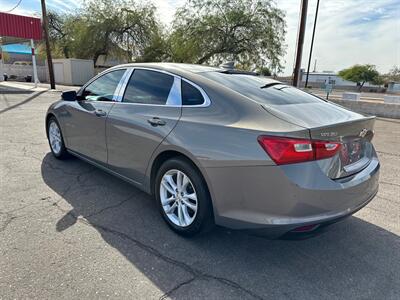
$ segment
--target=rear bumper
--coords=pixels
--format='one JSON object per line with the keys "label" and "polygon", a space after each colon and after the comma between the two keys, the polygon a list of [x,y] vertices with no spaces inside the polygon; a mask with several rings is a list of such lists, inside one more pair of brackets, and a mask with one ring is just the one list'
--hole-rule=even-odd
{"label": "rear bumper", "polygon": [[378,190],[379,171],[380,165],[378,160],[375,156],[365,169],[354,175],[339,181],[332,180],[323,174],[315,162],[283,166],[264,166],[242,167],[210,168],[206,170],[213,201],[215,220],[218,225],[234,229],[247,230],[274,237],[280,236],[299,227],[312,224],[324,224],[331,223],[354,213],[369,203],[374,197]]}

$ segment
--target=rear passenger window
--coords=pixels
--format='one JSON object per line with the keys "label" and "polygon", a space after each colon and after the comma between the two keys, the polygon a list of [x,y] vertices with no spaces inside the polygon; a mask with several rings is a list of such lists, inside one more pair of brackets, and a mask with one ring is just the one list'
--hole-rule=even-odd
{"label": "rear passenger window", "polygon": [[219,72],[203,72],[199,74],[217,82],[256,101],[261,104],[272,105],[286,105],[306,103],[320,103],[325,101],[315,96],[302,91],[293,87],[283,84],[278,84],[268,87],[268,84],[272,82],[260,76],[237,74],[226,74]]}
{"label": "rear passenger window", "polygon": [[181,82],[182,103],[182,105],[200,105],[204,103],[204,99],[201,93],[197,88],[183,80]]}
{"label": "rear passenger window", "polygon": [[136,69],[133,73],[128,84],[122,101],[129,103],[152,104],[165,105],[167,101],[170,91],[174,81],[174,77],[170,75],[155,71],[148,70]]}

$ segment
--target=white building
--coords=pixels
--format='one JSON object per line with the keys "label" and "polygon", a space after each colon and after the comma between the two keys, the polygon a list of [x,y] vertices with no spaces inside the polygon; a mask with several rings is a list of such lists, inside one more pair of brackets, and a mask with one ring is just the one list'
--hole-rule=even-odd
{"label": "white building", "polygon": [[[313,86],[311,87],[317,88],[321,87],[322,89],[325,85],[325,83],[329,83],[328,82],[332,84],[336,87],[356,87],[357,83],[349,81],[343,79],[337,74],[332,71],[325,71],[321,72],[310,72],[309,75],[308,82],[308,86]],[[306,79],[307,71],[306,73],[304,69],[301,69],[301,82],[304,87]],[[378,86],[370,84],[367,81],[364,85],[364,87],[378,87]]]}

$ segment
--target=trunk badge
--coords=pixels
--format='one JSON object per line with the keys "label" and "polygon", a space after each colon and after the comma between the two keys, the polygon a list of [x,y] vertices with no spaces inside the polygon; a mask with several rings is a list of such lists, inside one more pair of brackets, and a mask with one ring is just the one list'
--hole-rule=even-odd
{"label": "trunk badge", "polygon": [[335,137],[339,134],[336,132],[322,132],[320,133],[321,137]]}

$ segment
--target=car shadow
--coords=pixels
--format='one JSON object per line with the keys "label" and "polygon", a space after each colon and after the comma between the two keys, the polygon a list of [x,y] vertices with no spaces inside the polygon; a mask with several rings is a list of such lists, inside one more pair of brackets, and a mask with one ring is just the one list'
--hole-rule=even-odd
{"label": "car shadow", "polygon": [[78,159],[58,161],[49,153],[42,160],[41,171],[44,182],[61,197],[51,200],[53,205],[62,211],[63,216],[55,225],[57,231],[62,232],[79,222],[93,227],[100,233],[104,241],[118,251],[168,296],[179,298],[179,290],[192,288],[198,298],[204,298],[210,295],[214,298],[263,299],[270,298],[394,298],[399,291],[400,281],[400,240],[398,236],[382,228],[353,216],[333,226],[328,232],[310,239],[298,241],[271,240],[225,229],[217,228],[210,233],[190,239],[183,238],[173,233],[163,221],[152,198],[134,187]]}

